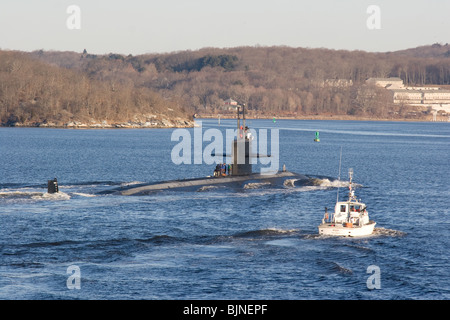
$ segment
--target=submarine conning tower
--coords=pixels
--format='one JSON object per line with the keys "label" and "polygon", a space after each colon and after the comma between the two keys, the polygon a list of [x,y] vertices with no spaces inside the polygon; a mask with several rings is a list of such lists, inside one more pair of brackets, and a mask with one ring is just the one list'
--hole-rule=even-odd
{"label": "submarine conning tower", "polygon": [[[241,176],[250,175],[254,174],[252,170],[252,158],[272,157],[269,155],[261,155],[257,153],[252,153],[252,142],[253,138],[248,130],[248,128],[245,124],[245,105],[241,106],[237,106],[237,134],[236,138],[232,141],[232,154],[223,154],[218,156],[231,157],[231,172],[229,172],[229,175],[234,176]],[[214,176],[217,177],[225,176],[224,172],[217,174],[219,163],[215,171]],[[241,109],[242,107],[242,126],[240,119]],[[212,156],[216,156],[218,155],[212,152]]]}
{"label": "submarine conning tower", "polygon": [[232,158],[232,176],[239,175],[248,175],[253,174],[250,153],[251,155],[251,140],[244,138],[239,138],[239,137],[233,141]]}
{"label": "submarine conning tower", "polygon": [[249,175],[253,173],[252,168],[251,158],[252,144],[252,139],[247,133],[248,128],[245,124],[245,105],[242,106],[242,127],[240,121],[240,106],[237,106],[237,131],[238,133],[236,138],[233,142],[231,159],[232,157],[232,170],[231,174],[234,176],[243,175]]}

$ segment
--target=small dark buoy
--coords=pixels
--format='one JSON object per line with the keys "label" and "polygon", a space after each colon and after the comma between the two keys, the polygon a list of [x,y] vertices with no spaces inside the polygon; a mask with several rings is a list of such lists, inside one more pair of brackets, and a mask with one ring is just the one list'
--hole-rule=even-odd
{"label": "small dark buoy", "polygon": [[58,185],[57,178],[52,179],[54,180],[48,180],[48,192],[49,194],[58,193],[59,191]]}

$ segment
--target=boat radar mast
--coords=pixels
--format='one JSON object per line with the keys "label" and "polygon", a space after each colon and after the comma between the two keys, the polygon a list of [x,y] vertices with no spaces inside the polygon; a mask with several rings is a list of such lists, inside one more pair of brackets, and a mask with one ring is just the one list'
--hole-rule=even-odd
{"label": "boat radar mast", "polygon": [[349,168],[349,173],[348,171],[349,177],[349,201],[356,201],[355,193],[353,189],[352,190],[352,185],[353,173],[354,173],[352,168]]}

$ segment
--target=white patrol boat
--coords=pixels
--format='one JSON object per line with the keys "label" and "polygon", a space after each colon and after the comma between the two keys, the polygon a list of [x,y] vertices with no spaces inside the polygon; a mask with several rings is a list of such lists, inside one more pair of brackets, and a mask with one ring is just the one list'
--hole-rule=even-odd
{"label": "white patrol boat", "polygon": [[330,217],[325,207],[325,214],[321,224],[318,226],[319,234],[323,235],[338,236],[347,236],[351,237],[366,236],[372,234],[375,226],[376,222],[369,220],[369,217],[366,205],[359,200],[356,199],[354,191],[352,188],[352,183],[353,169],[349,169],[349,194],[348,201],[336,202],[334,213],[332,213]]}

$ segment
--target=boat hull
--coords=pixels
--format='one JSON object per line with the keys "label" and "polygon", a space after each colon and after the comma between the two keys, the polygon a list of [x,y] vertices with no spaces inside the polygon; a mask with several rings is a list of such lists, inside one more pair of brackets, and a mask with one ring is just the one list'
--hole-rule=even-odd
{"label": "boat hull", "polygon": [[342,225],[344,224],[326,223],[322,224],[318,227],[320,235],[335,236],[358,237],[372,235],[373,231],[376,224],[374,221],[370,221],[369,223],[362,226],[353,226],[349,227]]}

